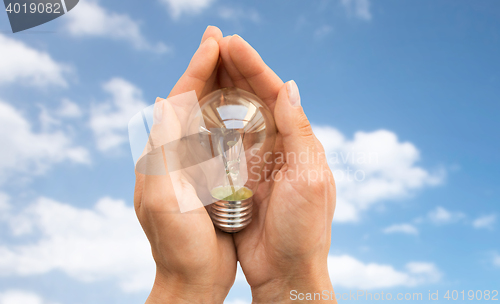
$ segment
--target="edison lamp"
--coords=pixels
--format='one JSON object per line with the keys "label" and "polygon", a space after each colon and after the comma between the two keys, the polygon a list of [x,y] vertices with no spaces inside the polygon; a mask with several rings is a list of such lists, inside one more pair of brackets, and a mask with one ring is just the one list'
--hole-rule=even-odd
{"label": "edison lamp", "polygon": [[276,136],[276,129],[272,113],[266,104],[256,95],[238,88],[223,88],[207,95],[199,102],[199,106],[192,111],[187,122],[189,133],[194,135],[188,137],[188,149],[190,154],[197,159],[204,176],[197,177],[204,180],[203,184],[212,201],[208,207],[208,211],[215,226],[226,233],[234,233],[240,231],[249,225],[252,220],[253,202],[259,183],[266,179],[268,170],[263,170],[264,165],[270,164]]}

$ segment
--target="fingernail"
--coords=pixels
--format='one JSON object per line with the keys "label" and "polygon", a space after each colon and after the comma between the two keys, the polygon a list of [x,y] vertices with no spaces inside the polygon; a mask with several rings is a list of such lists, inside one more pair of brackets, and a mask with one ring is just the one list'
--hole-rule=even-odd
{"label": "fingernail", "polygon": [[206,41],[212,40],[216,41],[214,37],[209,37],[203,42],[206,43],[208,42]]}
{"label": "fingernail", "polygon": [[161,123],[163,114],[163,102],[161,102],[163,99],[159,97],[157,97],[154,107],[153,120],[153,124],[157,124]]}
{"label": "fingernail", "polygon": [[292,81],[287,82],[287,90],[289,101],[292,106],[300,106],[301,104],[301,102],[298,88],[294,80],[290,80]]}

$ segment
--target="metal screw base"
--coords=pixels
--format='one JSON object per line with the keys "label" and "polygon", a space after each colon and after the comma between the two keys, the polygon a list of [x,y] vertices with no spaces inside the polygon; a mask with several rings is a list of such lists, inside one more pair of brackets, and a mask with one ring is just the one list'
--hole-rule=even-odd
{"label": "metal screw base", "polygon": [[251,197],[242,201],[226,201],[220,200],[213,203],[210,209],[210,215],[215,226],[227,233],[235,233],[240,231],[250,224],[252,220],[253,201]]}

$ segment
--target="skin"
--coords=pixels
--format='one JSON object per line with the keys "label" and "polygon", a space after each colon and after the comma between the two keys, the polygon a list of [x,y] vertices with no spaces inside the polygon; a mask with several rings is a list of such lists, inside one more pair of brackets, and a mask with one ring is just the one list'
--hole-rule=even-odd
{"label": "skin", "polygon": [[[329,277],[326,263],[331,239],[331,227],[335,206],[335,186],[332,174],[327,164],[322,146],[315,136],[301,106],[295,106],[290,103],[289,91],[293,86],[289,83],[285,84],[264,62],[256,51],[238,35],[224,37],[218,28],[210,26],[204,33],[200,47],[194,55],[187,69],[172,90],[169,97],[195,90],[199,99],[208,93],[219,88],[235,86],[256,94],[269,106],[274,115],[278,132],[272,163],[264,168],[264,176],[268,179],[262,182],[254,196],[254,211],[252,223],[241,232],[234,234],[223,233],[214,227],[206,210],[202,208],[181,214],[172,188],[180,182],[167,175],[150,176],[136,172],[135,207],[139,220],[151,244],[153,255],[157,265],[157,272],[154,286],[146,303],[222,303],[234,282],[238,260],[252,291],[253,303],[290,303],[290,290],[306,293],[333,290]],[[321,175],[317,178],[307,178],[309,172]],[[309,161],[300,161],[299,155]]]}

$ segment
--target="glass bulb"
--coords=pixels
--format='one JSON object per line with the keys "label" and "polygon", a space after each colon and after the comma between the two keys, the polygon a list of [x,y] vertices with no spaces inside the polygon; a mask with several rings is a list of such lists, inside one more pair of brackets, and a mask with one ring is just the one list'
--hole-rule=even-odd
{"label": "glass bulb", "polygon": [[205,184],[211,196],[213,202],[209,207],[210,215],[215,226],[226,232],[232,233],[240,231],[252,221],[253,198],[259,184],[266,176],[262,169],[272,156],[276,134],[275,124],[271,112],[265,103],[252,93],[236,88],[225,88],[213,92],[204,97],[190,115],[188,123],[189,133],[197,135],[188,137],[189,153],[197,158],[205,177]]}

